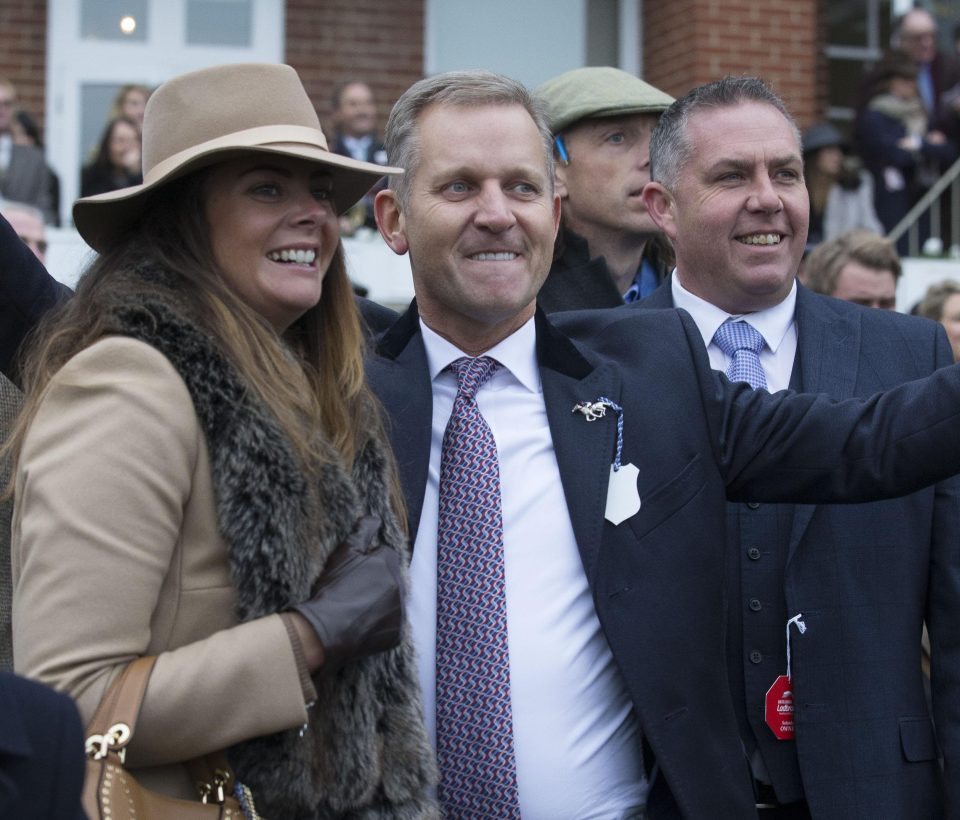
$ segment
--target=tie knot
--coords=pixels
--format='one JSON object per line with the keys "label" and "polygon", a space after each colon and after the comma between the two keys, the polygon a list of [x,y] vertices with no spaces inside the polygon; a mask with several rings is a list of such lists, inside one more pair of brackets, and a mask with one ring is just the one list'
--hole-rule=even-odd
{"label": "tie knot", "polygon": [[473,399],[480,387],[488,381],[500,366],[499,362],[489,356],[475,357],[461,357],[447,366],[456,375],[458,382],[458,395]]}
{"label": "tie knot", "polygon": [[749,350],[756,354],[760,353],[764,345],[764,338],[753,326],[744,321],[738,321],[726,320],[717,330],[714,336],[714,341],[721,350],[729,356],[733,356],[737,350]]}

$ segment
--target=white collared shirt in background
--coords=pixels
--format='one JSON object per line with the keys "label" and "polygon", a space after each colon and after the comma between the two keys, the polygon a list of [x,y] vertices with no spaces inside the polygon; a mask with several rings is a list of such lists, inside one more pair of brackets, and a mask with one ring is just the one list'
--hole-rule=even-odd
{"label": "white collared shirt in background", "polygon": [[706,346],[712,368],[725,372],[731,359],[711,340],[721,324],[729,318],[742,318],[754,327],[764,337],[765,345],[759,357],[765,373],[769,392],[776,392],[789,387],[797,346],[797,333],[794,317],[797,289],[795,280],[787,297],[774,307],[752,313],[732,315],[686,290],[680,280],[683,274],[675,269],[671,280],[672,295],[675,307],[685,309],[694,320]]}
{"label": "white collared shirt in background", "polygon": [[[521,812],[525,820],[611,820],[638,816],[645,803],[647,787],[643,777],[639,725],[624,683],[599,624],[569,518],[548,423],[535,352],[535,328],[533,320],[486,353],[504,365],[477,393],[477,403],[496,440],[500,467],[513,727]],[[412,561],[408,613],[412,626],[429,735],[435,743],[436,560],[441,443],[457,390],[456,377],[444,367],[465,354],[420,322],[433,389],[433,419],[429,474]]]}

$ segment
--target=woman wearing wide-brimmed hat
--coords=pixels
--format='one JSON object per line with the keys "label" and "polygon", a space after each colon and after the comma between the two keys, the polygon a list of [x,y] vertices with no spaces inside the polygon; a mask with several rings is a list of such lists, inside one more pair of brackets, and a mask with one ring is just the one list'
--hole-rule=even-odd
{"label": "woman wearing wide-brimmed hat", "polygon": [[860,229],[882,234],[883,228],[875,212],[873,202],[874,196],[872,178],[863,168],[859,158],[847,152],[845,142],[839,131],[830,122],[816,122],[803,133],[802,142],[805,180],[810,200],[810,219],[807,242],[808,250],[824,241],[828,241],[851,230]]}
{"label": "woman wearing wide-brimmed hat", "polygon": [[251,788],[260,812],[273,820],[335,816],[430,817],[435,812],[426,794],[434,774],[402,611],[400,496],[375,401],[364,384],[361,329],[344,268],[336,221],[387,169],[329,153],[313,107],[292,68],[248,63],[202,70],[170,80],[151,96],[143,127],[144,184],[77,201],[73,214],[78,231],[100,255],[81,279],[77,293],[41,331],[23,369],[27,406],[13,441],[18,451],[14,521],[14,656],[17,669],[72,694],[88,720],[114,676],[138,656],[157,656],[127,761],[145,786],[182,798],[196,797],[185,761],[225,751],[238,779]]}

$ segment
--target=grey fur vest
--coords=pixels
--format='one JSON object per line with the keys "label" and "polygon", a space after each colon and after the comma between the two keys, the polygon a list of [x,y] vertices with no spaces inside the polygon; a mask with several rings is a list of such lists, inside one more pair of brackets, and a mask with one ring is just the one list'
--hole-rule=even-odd
{"label": "grey fur vest", "polygon": [[[210,454],[221,533],[229,546],[232,576],[238,590],[237,614],[241,622],[279,612],[308,597],[327,557],[362,514],[378,514],[384,522],[378,537],[391,548],[405,553],[406,542],[388,503],[386,444],[372,437],[360,452],[351,471],[344,469],[333,453],[320,475],[319,512],[309,501],[306,480],[280,427],[208,336],[189,317],[173,275],[141,262],[129,273],[117,278],[108,298],[111,331],[145,341],[166,356],[184,379],[205,435]],[[412,647],[408,633],[399,648],[349,664],[333,675],[315,679],[318,697],[304,732],[291,730],[242,742],[228,751],[238,778],[252,789],[259,810],[267,820],[311,820],[322,818],[395,818],[401,820],[438,817],[438,813],[426,790],[436,781],[434,756],[425,732]]]}

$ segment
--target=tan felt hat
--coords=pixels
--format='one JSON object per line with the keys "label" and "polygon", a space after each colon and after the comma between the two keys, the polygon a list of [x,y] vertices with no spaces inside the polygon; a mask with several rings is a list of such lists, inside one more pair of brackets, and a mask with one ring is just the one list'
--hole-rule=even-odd
{"label": "tan felt hat", "polygon": [[76,228],[89,245],[101,253],[112,245],[138,220],[151,193],[161,186],[200,168],[251,153],[282,155],[314,161],[328,168],[332,177],[335,207],[339,214],[347,210],[385,174],[402,173],[401,169],[354,160],[330,151],[314,108],[295,70],[285,65],[248,63],[211,67],[176,76],[160,86],[149,98],[144,117],[142,141],[143,184],[77,200],[72,210]]}

